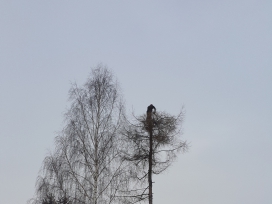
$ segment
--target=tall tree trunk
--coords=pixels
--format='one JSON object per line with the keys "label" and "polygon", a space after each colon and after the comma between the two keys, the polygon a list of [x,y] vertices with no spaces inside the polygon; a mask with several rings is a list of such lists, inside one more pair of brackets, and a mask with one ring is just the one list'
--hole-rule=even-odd
{"label": "tall tree trunk", "polygon": [[149,141],[150,145],[149,152],[149,169],[148,174],[149,190],[149,204],[152,204],[153,203],[153,199],[152,184],[152,163],[153,157],[152,159],[153,153],[153,139],[152,137],[153,133],[152,126],[150,123],[149,132],[150,136]]}
{"label": "tall tree trunk", "polygon": [[97,138],[95,138],[95,162],[94,161],[95,165],[94,178],[94,192],[93,201],[94,199],[93,203],[96,204],[97,204],[98,194],[98,151]]}
{"label": "tall tree trunk", "polygon": [[[97,120],[95,126],[94,144],[94,176],[94,189],[93,204],[97,204],[98,190],[98,167],[99,169],[98,164],[98,134],[99,118],[100,101],[98,99],[97,101],[98,107],[98,111],[96,113]],[[99,93],[98,94],[99,96]]]}

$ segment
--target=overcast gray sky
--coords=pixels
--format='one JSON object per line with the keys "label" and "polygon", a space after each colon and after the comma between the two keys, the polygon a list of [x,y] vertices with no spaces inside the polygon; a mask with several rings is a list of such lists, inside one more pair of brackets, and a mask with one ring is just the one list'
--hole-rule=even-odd
{"label": "overcast gray sky", "polygon": [[135,114],[143,114],[150,103],[154,104],[158,110],[176,114],[184,104],[186,115],[183,125],[183,138],[191,143],[190,151],[186,154],[182,154],[167,172],[162,175],[154,177],[154,204],[170,204],[272,204],[272,198],[272,89],[272,0],[218,0],[118,1],[95,1],[17,0],[0,0],[0,158],[0,204],[15,204],[24,203],[34,195],[36,178],[44,158],[54,147],[54,138],[63,126],[63,115],[69,106],[67,99],[71,82],[84,83],[92,67],[102,63],[112,69],[119,81],[122,88],[128,111],[134,110]]}

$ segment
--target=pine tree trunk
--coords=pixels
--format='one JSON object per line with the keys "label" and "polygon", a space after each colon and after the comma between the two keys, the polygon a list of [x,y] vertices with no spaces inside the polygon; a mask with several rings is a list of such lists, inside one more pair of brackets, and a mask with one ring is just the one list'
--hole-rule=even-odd
{"label": "pine tree trunk", "polygon": [[153,199],[152,184],[152,163],[153,147],[153,140],[152,135],[153,129],[152,131],[152,126],[151,124],[149,128],[150,132],[149,130],[150,138],[150,142],[149,140],[150,144],[149,157],[149,169],[148,174],[149,190],[149,204],[152,204],[153,203]]}

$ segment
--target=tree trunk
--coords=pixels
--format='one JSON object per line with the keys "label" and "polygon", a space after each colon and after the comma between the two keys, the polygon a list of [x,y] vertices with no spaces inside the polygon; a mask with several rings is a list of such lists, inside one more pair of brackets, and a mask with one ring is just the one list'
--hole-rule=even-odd
{"label": "tree trunk", "polygon": [[150,137],[149,142],[150,142],[149,155],[149,169],[148,174],[149,190],[149,204],[152,204],[153,202],[152,184],[152,161],[153,157],[152,159],[153,151],[153,140],[152,136],[153,134],[152,125],[150,125],[149,130]]}

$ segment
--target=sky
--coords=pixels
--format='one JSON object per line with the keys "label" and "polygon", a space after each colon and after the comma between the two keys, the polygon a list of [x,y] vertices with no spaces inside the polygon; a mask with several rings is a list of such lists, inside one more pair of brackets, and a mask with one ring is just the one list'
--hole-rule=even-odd
{"label": "sky", "polygon": [[0,203],[7,204],[25,203],[35,194],[35,182],[45,156],[54,149],[54,137],[63,127],[64,114],[69,107],[68,92],[73,82],[83,85],[93,68],[101,63],[111,69],[119,81],[126,104],[127,113],[143,114],[150,103],[155,105],[157,110],[176,114],[184,107],[185,114],[182,139],[190,143],[190,150],[185,154],[181,154],[169,169],[164,173],[154,177],[154,204],[170,204],[272,204],[272,106],[272,0],[235,0],[222,1],[210,0],[126,1],[122,0],[110,1],[76,1],[46,0],[38,1],[0,0],[0,183]]}

